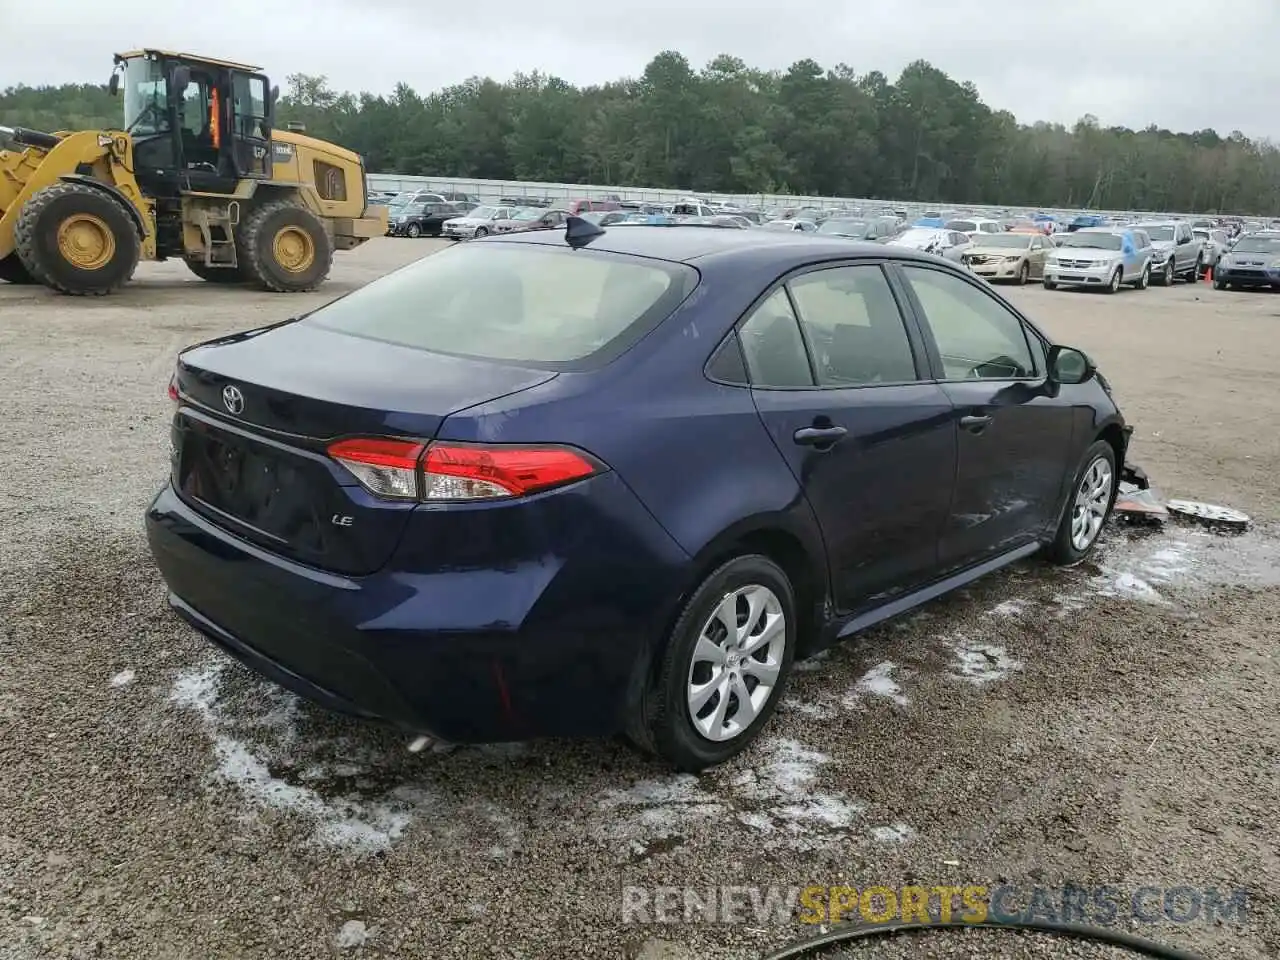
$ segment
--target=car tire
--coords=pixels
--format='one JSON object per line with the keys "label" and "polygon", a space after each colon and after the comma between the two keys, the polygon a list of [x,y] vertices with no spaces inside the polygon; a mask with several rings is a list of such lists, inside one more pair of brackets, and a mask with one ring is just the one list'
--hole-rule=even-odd
{"label": "car tire", "polygon": [[[784,570],[763,555],[742,555],[724,563],[708,574],[686,602],[660,653],[628,725],[628,737],[640,748],[655,754],[682,772],[695,773],[725,762],[742,752],[763,730],[783,696],[793,660],[797,636],[797,617],[794,590]],[[763,684],[761,674],[770,674],[773,680],[748,720],[739,720],[743,694],[751,703]],[[733,604],[738,637],[731,636],[717,613],[724,603]],[[775,637],[761,649],[744,656],[741,644],[759,640],[765,630]],[[703,656],[712,651],[729,651],[722,663]],[[758,609],[756,623],[745,622],[752,611]],[[757,668],[741,669],[752,662]],[[768,660],[757,659],[762,651]]]}
{"label": "car tire", "polygon": [[1057,284],[1047,279],[1043,281],[1043,289],[1051,291],[1057,289]]}
{"label": "car tire", "polygon": [[1056,564],[1068,566],[1081,562],[1094,548],[1109,517],[1119,488],[1119,472],[1114,448],[1106,440],[1097,440],[1088,448],[1075,475],[1054,539],[1048,547],[1048,556]]}
{"label": "car tire", "polygon": [[1029,280],[1030,272],[1028,261],[1023,261],[1020,266],[1016,281],[1019,286],[1025,286]]}
{"label": "car tire", "polygon": [[1224,279],[1215,276],[1213,283],[1214,289],[1220,291],[1228,289],[1229,283]]}
{"label": "car tire", "polygon": [[1197,259],[1194,264],[1192,270],[1182,278],[1189,283],[1194,283],[1198,281],[1201,275],[1203,265],[1201,260]]}
{"label": "car tire", "polygon": [[420,225],[416,223],[411,223],[406,228],[406,235],[412,239],[418,239],[422,234],[422,230]]}
{"label": "car tire", "polygon": [[1168,287],[1173,285],[1175,276],[1174,268],[1174,262],[1171,260],[1165,263],[1162,268],[1159,281],[1159,285]]}
{"label": "car tire", "polygon": [[1105,291],[1108,294],[1114,294],[1118,292],[1121,286],[1122,276],[1122,272],[1121,268],[1116,268],[1111,277]]}
{"label": "car tire", "polygon": [[1150,264],[1145,265],[1139,278],[1134,285],[1134,289],[1139,290],[1143,290],[1147,289],[1150,283]]}
{"label": "car tire", "polygon": [[474,233],[474,238],[478,239],[487,236],[489,231],[483,227],[478,227]]}

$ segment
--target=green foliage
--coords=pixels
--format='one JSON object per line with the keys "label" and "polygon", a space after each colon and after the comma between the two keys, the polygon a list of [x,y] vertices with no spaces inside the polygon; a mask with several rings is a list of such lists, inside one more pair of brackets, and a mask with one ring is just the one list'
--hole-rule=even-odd
{"label": "green foliage", "polygon": [[[1226,138],[1211,130],[1176,134],[1164,129],[1103,128],[1089,115],[1069,129],[1057,124],[1019,125],[1011,114],[986,107],[973,84],[957,82],[923,60],[910,64],[894,83],[878,72],[860,75],[844,64],[829,69],[802,59],[785,71],[757,71],[729,54],[717,57],[699,72],[677,51],[656,55],[640,77],[580,89],[544,74],[517,75],[506,84],[478,77],[423,97],[402,83],[389,97],[335,92],[323,76],[289,75],[280,101],[278,122],[302,121],[310,134],[349,146],[364,155],[371,172],[660,187],[731,193],[793,192],[804,195],[1113,209],[1210,211],[1269,214],[1280,208],[1280,149],[1233,132]],[[0,93],[0,123],[46,130],[118,126],[120,106],[102,86],[14,87]]]}

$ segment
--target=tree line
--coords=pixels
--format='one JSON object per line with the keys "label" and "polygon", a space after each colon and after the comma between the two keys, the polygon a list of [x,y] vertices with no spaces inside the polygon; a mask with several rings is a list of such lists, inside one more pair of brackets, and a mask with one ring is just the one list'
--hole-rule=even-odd
{"label": "tree line", "polygon": [[[1070,127],[1052,123],[1019,124],[1011,113],[986,106],[972,82],[958,82],[924,60],[911,63],[893,83],[879,71],[860,74],[843,64],[827,69],[807,58],[782,71],[755,70],[736,57],[722,54],[698,71],[677,51],[658,53],[637,78],[578,88],[545,73],[518,74],[507,83],[479,77],[423,96],[402,83],[389,96],[337,92],[322,75],[290,74],[278,106],[278,125],[299,120],[309,132],[362,153],[371,172],[683,189],[700,192],[878,198],[922,202],[1272,215],[1280,212],[1280,148],[1235,131],[1224,137],[1211,129],[1179,134],[1153,125],[1141,130],[1102,125],[1089,114]],[[119,126],[120,105],[102,86],[12,87],[0,93],[0,124],[48,130]]]}

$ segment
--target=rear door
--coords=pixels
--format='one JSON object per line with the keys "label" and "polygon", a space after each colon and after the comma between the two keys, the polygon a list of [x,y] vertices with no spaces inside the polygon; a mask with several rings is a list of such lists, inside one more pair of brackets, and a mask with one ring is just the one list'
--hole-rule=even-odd
{"label": "rear door", "polygon": [[879,264],[827,266],[796,275],[766,298],[739,328],[756,406],[772,438],[801,485],[817,517],[826,545],[837,607],[846,612],[871,606],[931,578],[937,564],[939,534],[948,518],[956,453],[956,439],[948,396],[924,374],[928,366],[918,332],[904,320],[888,278]]}
{"label": "rear door", "polygon": [[959,448],[954,498],[940,547],[941,563],[949,569],[968,565],[1041,537],[1056,516],[1064,473],[1069,467],[1073,420],[1071,407],[1049,390],[1045,374],[1045,345],[1020,317],[980,283],[949,270],[904,263],[897,267],[907,282],[925,334],[933,370],[952,405],[951,428]]}

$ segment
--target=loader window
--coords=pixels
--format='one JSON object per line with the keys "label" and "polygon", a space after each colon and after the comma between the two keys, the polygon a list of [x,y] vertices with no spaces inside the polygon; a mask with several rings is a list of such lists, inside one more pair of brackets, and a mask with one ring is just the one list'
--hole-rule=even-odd
{"label": "loader window", "polygon": [[170,132],[167,97],[167,88],[161,66],[158,62],[139,57],[126,61],[122,85],[125,129],[135,135],[144,137]]}

